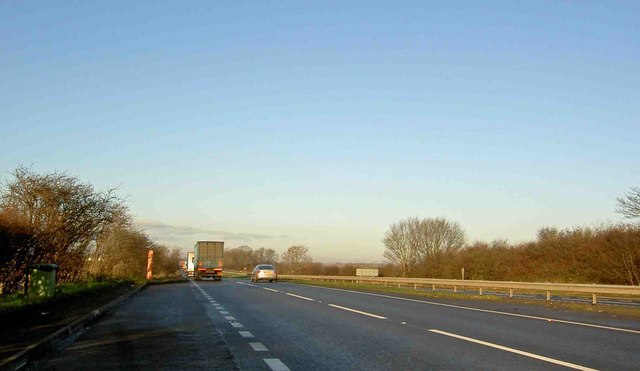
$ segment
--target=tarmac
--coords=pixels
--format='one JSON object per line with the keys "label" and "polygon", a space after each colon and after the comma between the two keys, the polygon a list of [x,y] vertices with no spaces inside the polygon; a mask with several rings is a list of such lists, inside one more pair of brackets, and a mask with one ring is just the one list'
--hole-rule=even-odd
{"label": "tarmac", "polygon": [[100,318],[135,294],[147,287],[156,283],[146,283],[136,287],[130,291],[116,299],[96,309],[40,340],[28,346],[14,355],[0,361],[0,370],[19,370],[23,369],[32,361],[42,358],[43,356],[56,349],[59,344],[68,339],[93,322]]}

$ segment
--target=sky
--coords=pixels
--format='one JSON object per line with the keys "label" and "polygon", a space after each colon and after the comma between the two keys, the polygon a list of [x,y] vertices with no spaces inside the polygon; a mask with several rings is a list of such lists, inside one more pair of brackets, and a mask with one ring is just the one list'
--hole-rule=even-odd
{"label": "sky", "polygon": [[272,248],[281,253],[293,244],[305,244],[316,262],[383,262],[383,238],[390,225],[410,217],[428,218],[443,217],[462,225],[469,241],[505,239],[515,243],[532,240],[541,227],[570,228],[624,220],[616,211],[616,199],[640,184],[640,4],[636,1],[409,1],[227,2],[195,1],[107,1],[85,2],[0,1],[0,181],[10,181],[13,169],[22,164],[38,173],[67,172],[101,191],[118,187],[138,225],[155,241],[188,250],[199,240],[224,240],[227,249],[243,245]]}

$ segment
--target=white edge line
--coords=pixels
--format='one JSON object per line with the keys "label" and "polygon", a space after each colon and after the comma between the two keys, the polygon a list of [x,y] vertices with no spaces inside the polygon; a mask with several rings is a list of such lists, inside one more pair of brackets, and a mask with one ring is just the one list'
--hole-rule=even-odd
{"label": "white edge line", "polygon": [[329,306],[340,309],[360,314],[364,315],[383,320],[387,320],[387,317],[385,317],[366,312],[361,311],[333,304],[328,304]]}
{"label": "white edge line", "polygon": [[290,370],[283,362],[276,358],[274,359],[268,359],[266,358],[262,360],[274,371],[290,371]]}
{"label": "white edge line", "polygon": [[436,333],[447,336],[490,347],[513,353],[524,356],[543,361],[567,367],[579,370],[586,371],[598,371],[594,369],[563,361],[558,360],[551,358],[511,348],[491,343],[471,338],[442,331],[435,329],[429,329],[430,332]]}
{"label": "white edge line", "polygon": [[290,293],[285,293],[286,295],[298,298],[309,301],[315,301],[315,299],[310,298],[294,294]]}
{"label": "white edge line", "polygon": [[255,351],[268,351],[268,348],[261,343],[259,342],[249,342],[249,344],[253,349]]}
{"label": "white edge line", "polygon": [[265,290],[266,290],[274,292],[280,292],[277,290],[265,287],[262,288]]}
{"label": "white edge line", "polygon": [[601,329],[640,334],[640,330],[636,330],[621,328],[607,326],[587,323],[556,319],[520,314],[505,312],[469,307],[433,302],[422,300],[405,298],[388,295],[369,293],[342,289],[317,286],[312,286],[323,289],[341,291],[386,298],[411,302],[427,304],[437,306],[453,308],[465,310],[481,312],[529,319],[536,320],[581,326]]}

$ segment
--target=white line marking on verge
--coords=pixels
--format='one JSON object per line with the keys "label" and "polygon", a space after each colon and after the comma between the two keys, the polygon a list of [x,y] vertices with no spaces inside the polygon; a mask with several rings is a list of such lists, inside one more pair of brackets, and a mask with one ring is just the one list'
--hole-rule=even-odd
{"label": "white line marking on verge", "polygon": [[290,370],[283,362],[278,359],[263,359],[271,369],[271,370],[276,371],[290,371]]}
{"label": "white line marking on verge", "polygon": [[225,316],[225,319],[230,321],[234,320],[232,321],[236,320],[235,317],[231,316]]}
{"label": "white line marking on verge", "polygon": [[230,313],[227,311],[220,311],[219,310],[220,314],[224,315],[228,315]]}
{"label": "white line marking on verge", "polygon": [[639,330],[626,329],[580,322],[541,317],[505,312],[476,308],[440,303],[422,300],[405,298],[388,295],[369,293],[355,291],[335,288],[322,287],[318,286],[312,286],[322,289],[349,292],[364,295],[380,297],[398,300],[425,304],[444,307],[495,314],[536,320],[581,326],[601,329],[640,334]]}
{"label": "white line marking on verge", "polygon": [[233,326],[231,327],[238,328],[242,328],[244,327],[241,323],[237,322],[231,322],[229,323]]}
{"label": "white line marking on verge", "polygon": [[238,333],[244,338],[252,338],[254,337],[252,333],[251,335],[251,332],[247,331],[239,331]]}
{"label": "white line marking on verge", "polygon": [[265,287],[262,288],[265,290],[266,290],[274,292],[280,292],[277,290]]}
{"label": "white line marking on verge", "polygon": [[314,299],[298,295],[290,293],[285,293],[286,295],[298,298],[309,301],[315,301]]}
{"label": "white line marking on verge", "polygon": [[262,343],[258,342],[250,342],[249,344],[253,349],[255,351],[268,351],[268,349]]}
{"label": "white line marking on verge", "polygon": [[388,318],[370,313],[357,310],[332,304],[328,304],[329,306],[347,311],[348,311],[364,315],[383,320],[385,320]]}
{"label": "white line marking on verge", "polygon": [[513,353],[528,357],[547,362],[559,365],[578,370],[589,371],[596,371],[596,369],[586,367],[571,363],[558,360],[511,348],[487,342],[471,338],[442,331],[434,329],[429,329],[430,332],[432,332],[451,337],[494,348]]}

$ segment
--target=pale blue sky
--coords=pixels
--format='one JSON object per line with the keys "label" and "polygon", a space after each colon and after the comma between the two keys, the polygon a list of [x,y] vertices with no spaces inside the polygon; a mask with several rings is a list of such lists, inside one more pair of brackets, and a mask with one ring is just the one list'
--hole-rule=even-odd
{"label": "pale blue sky", "polygon": [[571,227],[622,219],[615,211],[615,199],[640,183],[640,3],[571,1],[491,2],[373,2],[157,2],[0,2],[0,181],[21,163],[37,172],[66,171],[101,190],[120,185],[119,194],[127,197],[133,214],[154,240],[189,249],[197,239],[224,239],[228,248],[243,245],[273,248],[280,252],[296,242],[306,244],[317,261],[382,261],[382,237],[390,224],[408,217],[444,217],[461,223],[470,240],[504,238],[516,242],[533,239],[542,226]]}

